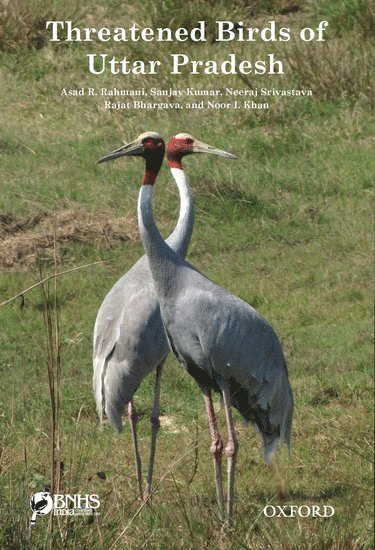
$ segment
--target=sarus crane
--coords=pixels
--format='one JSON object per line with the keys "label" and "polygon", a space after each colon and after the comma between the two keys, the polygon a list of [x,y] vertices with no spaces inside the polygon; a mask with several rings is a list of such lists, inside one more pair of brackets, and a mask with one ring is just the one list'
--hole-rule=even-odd
{"label": "sarus crane", "polygon": [[[272,461],[278,440],[287,444],[290,450],[293,407],[293,396],[284,355],[278,338],[273,328],[253,307],[207,278],[175,253],[165,242],[158,231],[153,215],[153,188],[156,178],[154,167],[158,165],[157,139],[152,146],[149,141],[137,140],[132,144],[130,154],[145,157],[145,171],[138,199],[138,219],[141,239],[148,259],[161,310],[162,318],[171,349],[181,364],[200,386],[204,396],[211,436],[211,451],[214,463],[216,486],[221,517],[225,514],[221,472],[221,461],[223,446],[218,430],[211,395],[212,388],[221,394],[224,406],[228,438],[225,450],[228,464],[228,481],[226,506],[227,522],[231,522],[233,503],[235,469],[238,447],[231,407],[237,408],[245,420],[250,421],[262,435],[266,464]],[[169,164],[177,167],[181,166],[182,150],[185,155],[194,152],[194,139],[186,135],[185,140],[179,141],[178,151],[169,155]],[[173,149],[173,139],[169,146]]]}
{"label": "sarus crane", "polygon": [[[139,496],[143,499],[141,462],[137,439],[137,414],[134,406],[133,397],[142,380],[156,368],[156,377],[154,389],[154,402],[151,417],[151,440],[150,455],[144,499],[148,499],[151,489],[157,434],[159,427],[159,401],[162,370],[169,348],[160,316],[160,310],[146,256],[144,255],[113,287],[107,295],[98,312],[94,332],[94,370],[93,383],[98,414],[101,420],[105,412],[112,427],[118,432],[122,430],[121,414],[128,403],[128,415],[132,433]],[[180,199],[180,212],[176,228],[167,240],[168,245],[180,256],[185,256],[192,232],[194,221],[194,208],[192,194],[182,165],[170,168],[179,191]],[[158,164],[154,164],[154,170],[160,170],[165,148],[161,137],[156,132],[147,132],[140,135],[137,140],[158,139]],[[100,163],[132,154],[132,145],[121,147],[97,161]],[[224,152],[200,143],[201,152],[212,152],[220,156]],[[175,137],[171,151],[175,147],[179,148],[179,136]]]}

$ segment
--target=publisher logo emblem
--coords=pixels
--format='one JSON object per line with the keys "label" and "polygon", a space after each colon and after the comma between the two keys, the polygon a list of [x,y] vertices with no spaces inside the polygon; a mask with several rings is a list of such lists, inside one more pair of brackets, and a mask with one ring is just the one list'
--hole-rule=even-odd
{"label": "publisher logo emblem", "polygon": [[100,501],[98,495],[94,494],[52,494],[48,492],[38,492],[33,495],[30,500],[30,506],[32,513],[30,524],[32,528],[35,524],[37,515],[47,515],[52,511],[53,515],[68,516],[74,515],[87,516],[95,514],[99,514],[98,509],[100,506]]}
{"label": "publisher logo emblem", "polygon": [[31,523],[31,527],[35,525],[37,515],[45,515],[51,512],[53,505],[53,499],[50,493],[46,492],[38,492],[33,495],[30,500],[30,507],[32,511],[32,515],[30,523]]}

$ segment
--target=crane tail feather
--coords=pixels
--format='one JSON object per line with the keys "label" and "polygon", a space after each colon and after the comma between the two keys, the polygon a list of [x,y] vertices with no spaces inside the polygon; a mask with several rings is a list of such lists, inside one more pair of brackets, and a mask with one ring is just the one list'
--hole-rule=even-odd
{"label": "crane tail feather", "polygon": [[286,444],[288,448],[289,454],[290,456],[291,452],[291,434],[292,426],[293,404],[293,398],[291,393],[291,402],[285,415],[281,426],[280,435],[280,442]]}
{"label": "crane tail feather", "polygon": [[103,359],[98,357],[94,359],[94,365],[93,386],[96,404],[96,408],[101,427],[103,423],[103,416],[106,415],[110,424],[115,431],[119,433],[123,430],[122,415],[124,407],[122,402],[118,400],[110,390],[107,373],[108,364],[113,354],[113,350],[108,356]]}
{"label": "crane tail feather", "polygon": [[111,426],[117,433],[121,433],[123,429],[122,415],[123,411],[123,406],[116,403],[107,402],[106,410],[106,414],[109,422]]}
{"label": "crane tail feather", "polygon": [[100,423],[101,427],[103,422],[103,417],[105,410],[104,378],[106,365],[106,360],[99,357],[94,359],[94,362],[93,387],[96,405],[96,408]]}
{"label": "crane tail feather", "polygon": [[291,452],[291,440],[292,420],[294,404],[293,401],[293,395],[288,380],[286,380],[285,387],[285,392],[281,395],[284,395],[283,406],[278,408],[281,414],[279,436],[272,434],[272,435],[263,433],[264,449],[264,456],[266,464],[271,464],[276,450],[277,442],[279,439],[281,445],[286,444],[290,456]]}

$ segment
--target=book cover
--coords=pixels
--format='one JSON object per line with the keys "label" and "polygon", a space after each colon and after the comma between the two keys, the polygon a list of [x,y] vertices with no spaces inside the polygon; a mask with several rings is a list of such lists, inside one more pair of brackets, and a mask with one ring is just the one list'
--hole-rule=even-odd
{"label": "book cover", "polygon": [[[0,175],[0,342],[1,346],[0,545],[5,548],[371,548],[373,541],[372,303],[373,151],[373,52],[374,10],[370,1],[273,0],[128,2],[93,0],[59,2],[14,0],[0,3]],[[209,316],[199,299],[203,279],[197,278],[193,320],[188,307],[179,317],[187,335],[205,323],[210,337],[217,328],[224,335],[212,353],[217,356],[230,349],[233,355],[226,361],[238,447],[230,522],[226,514],[227,468],[232,459],[228,440],[225,392],[212,392],[217,424],[208,425],[202,389],[169,352],[160,381],[156,362],[138,361],[125,369],[110,362],[131,347],[134,355],[157,348],[155,311],[145,305],[147,274],[143,269],[133,272],[132,306],[125,307],[124,288],[131,288],[126,278],[108,299],[108,293],[145,253],[138,228],[137,203],[146,161],[156,173],[143,181],[154,184],[154,215],[157,227],[165,240],[177,226],[186,232],[182,245],[174,233],[168,242],[181,256],[189,239],[186,198],[180,178],[187,177],[195,202],[195,222],[185,259],[207,278],[250,305],[271,324],[281,343],[295,400],[290,451],[281,444],[271,465],[264,462],[262,436],[237,413],[244,398],[235,359],[249,352],[249,373],[258,354],[258,330],[224,332],[236,322],[237,309],[218,296]],[[273,367],[263,367],[261,378],[282,404],[275,415],[287,415]],[[165,159],[159,171],[149,160],[163,140],[170,150],[169,168]],[[152,485],[145,491],[152,436],[157,436]],[[93,342],[94,338],[109,350],[98,368],[100,352],[94,347],[94,363],[99,373],[93,393]],[[212,434],[217,425],[223,446],[222,457],[212,446]],[[171,292],[185,293],[182,277],[174,277]],[[214,363],[210,374],[213,390],[219,390],[220,382]],[[136,343],[130,343],[135,322],[143,324]],[[223,495],[221,509],[217,473],[221,461]],[[272,425],[271,397],[262,411]],[[169,344],[181,360],[173,332]],[[158,415],[153,403],[161,382]],[[96,163],[113,152],[110,162]],[[258,403],[260,390],[250,396]]]}

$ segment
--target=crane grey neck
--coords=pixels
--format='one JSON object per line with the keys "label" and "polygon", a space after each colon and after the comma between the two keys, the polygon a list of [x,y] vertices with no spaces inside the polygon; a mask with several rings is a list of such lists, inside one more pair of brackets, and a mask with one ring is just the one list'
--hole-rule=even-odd
{"label": "crane grey neck", "polygon": [[153,185],[142,185],[140,190],[138,202],[138,220],[140,236],[147,256],[155,287],[161,305],[162,307],[169,296],[173,295],[178,283],[178,272],[180,267],[187,264],[183,258],[177,255],[174,251],[163,239],[155,223],[152,206],[153,192]]}
{"label": "crane grey neck", "polygon": [[192,234],[194,222],[194,204],[191,189],[188,183],[185,172],[179,168],[170,168],[171,172],[178,188],[180,197],[180,205],[179,218],[175,228],[171,235],[166,240],[167,244],[181,257],[185,257]]}

